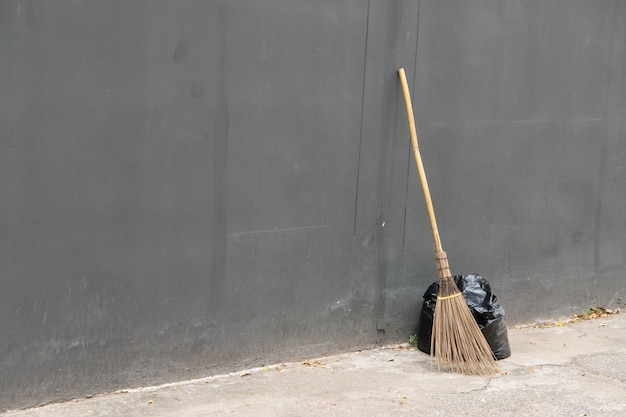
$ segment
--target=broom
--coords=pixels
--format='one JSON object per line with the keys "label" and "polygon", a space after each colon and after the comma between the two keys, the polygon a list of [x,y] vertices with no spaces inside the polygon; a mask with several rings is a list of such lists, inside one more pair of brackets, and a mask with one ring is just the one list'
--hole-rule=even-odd
{"label": "broom", "polygon": [[431,225],[434,241],[435,261],[438,274],[439,288],[433,321],[430,353],[440,371],[445,370],[459,372],[472,375],[483,375],[495,373],[499,371],[491,349],[474,318],[451,274],[446,253],[442,247],[428,185],[419,150],[412,105],[404,68],[398,70],[403,90],[412,145]]}

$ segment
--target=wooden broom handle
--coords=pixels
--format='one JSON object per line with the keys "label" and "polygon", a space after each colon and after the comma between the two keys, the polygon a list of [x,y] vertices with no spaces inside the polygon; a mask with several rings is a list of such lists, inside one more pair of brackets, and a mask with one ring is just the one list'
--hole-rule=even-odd
{"label": "wooden broom handle", "polygon": [[408,85],[404,68],[400,68],[398,71],[400,78],[404,95],[405,104],[413,151],[421,183],[424,196],[431,225],[434,241],[435,253],[443,252],[442,245],[440,239],[431,197],[421,157],[419,149],[413,111]]}

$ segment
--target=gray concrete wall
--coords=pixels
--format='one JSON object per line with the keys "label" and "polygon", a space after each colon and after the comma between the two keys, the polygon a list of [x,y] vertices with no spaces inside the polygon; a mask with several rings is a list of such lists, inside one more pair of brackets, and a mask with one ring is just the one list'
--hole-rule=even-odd
{"label": "gray concrete wall", "polygon": [[408,132],[396,70],[405,66],[412,87],[420,143],[445,249],[454,273],[482,273],[490,282],[513,323],[618,302],[626,290],[625,265],[626,3],[619,1],[252,0],[4,1],[0,1],[0,366],[0,410],[81,396],[123,387],[145,385],[408,338],[415,328],[423,291],[436,278],[429,225],[409,145]]}

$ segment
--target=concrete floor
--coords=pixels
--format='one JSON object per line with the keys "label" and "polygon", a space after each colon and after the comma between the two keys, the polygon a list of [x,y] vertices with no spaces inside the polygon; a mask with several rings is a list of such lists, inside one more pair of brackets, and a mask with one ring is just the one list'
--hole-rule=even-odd
{"label": "concrete floor", "polygon": [[160,416],[192,417],[218,415],[275,416],[450,416],[540,416],[597,417],[626,416],[626,314],[615,314],[604,318],[543,328],[519,327],[508,329],[513,356],[500,362],[503,373],[490,377],[477,377],[435,372],[431,367],[429,357],[406,344],[312,359],[301,363],[287,363],[155,387],[127,390],[26,410],[6,412],[5,417]]}

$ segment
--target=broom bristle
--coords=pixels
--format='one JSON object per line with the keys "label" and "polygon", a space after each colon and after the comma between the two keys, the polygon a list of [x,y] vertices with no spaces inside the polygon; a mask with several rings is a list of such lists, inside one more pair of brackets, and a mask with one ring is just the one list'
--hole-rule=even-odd
{"label": "broom bristle", "polygon": [[431,355],[434,359],[438,369],[473,375],[486,375],[500,372],[499,371],[495,358],[489,345],[477,324],[462,294],[451,276],[440,276],[439,281],[440,286],[434,313],[431,346]]}

